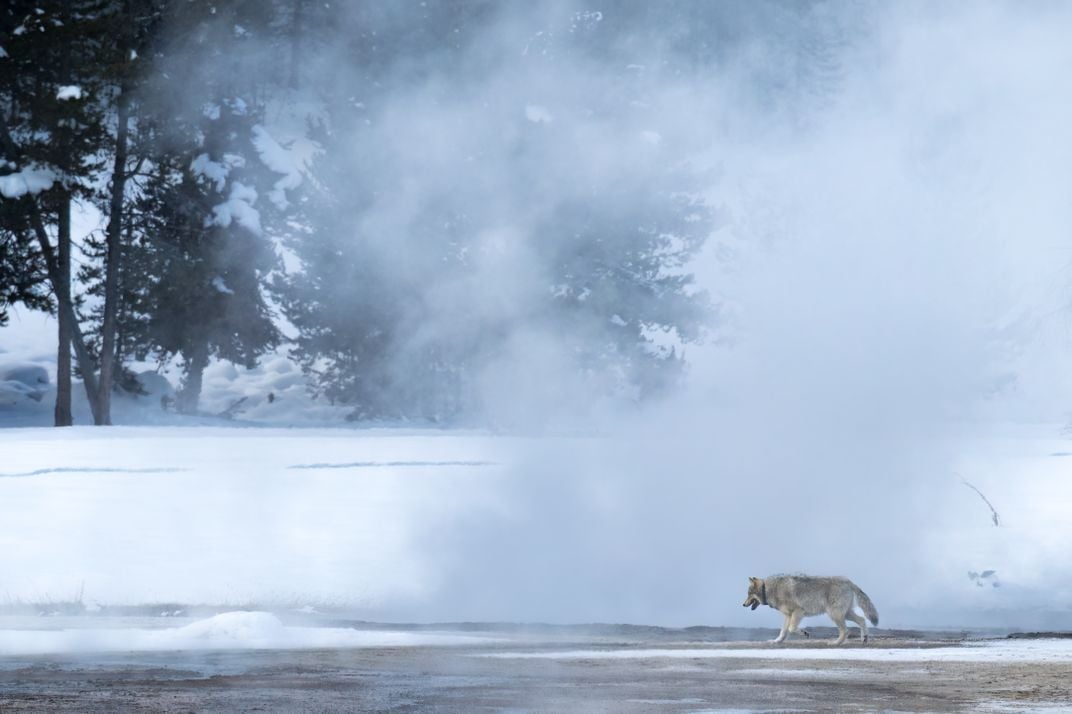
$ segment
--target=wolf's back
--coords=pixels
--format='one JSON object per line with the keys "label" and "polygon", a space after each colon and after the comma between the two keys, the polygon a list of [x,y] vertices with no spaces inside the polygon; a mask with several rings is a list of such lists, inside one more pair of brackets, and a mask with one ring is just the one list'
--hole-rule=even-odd
{"label": "wolf's back", "polygon": [[857,600],[864,613],[873,625],[877,626],[879,621],[879,616],[873,603],[867,595],[860,588],[850,581]]}

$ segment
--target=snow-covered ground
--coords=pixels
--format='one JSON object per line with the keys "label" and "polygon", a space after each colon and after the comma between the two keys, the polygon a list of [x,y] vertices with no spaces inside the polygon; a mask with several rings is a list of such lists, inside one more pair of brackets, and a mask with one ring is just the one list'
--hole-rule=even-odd
{"label": "snow-covered ground", "polygon": [[440,568],[426,560],[425,544],[453,521],[495,508],[496,481],[501,478],[500,453],[513,447],[510,441],[476,434],[388,431],[197,428],[76,427],[69,429],[13,429],[0,432],[0,604],[84,601],[87,605],[148,602],[334,604],[373,608],[425,598]]}
{"label": "snow-covered ground", "polygon": [[[1061,565],[1072,546],[1072,485],[1067,440],[1051,427],[1014,431],[966,447],[959,463],[1002,516],[998,528],[980,497],[950,474],[937,480],[925,518],[906,524],[869,505],[875,527],[853,535],[854,552],[869,552],[898,534],[905,548],[867,561],[817,547],[826,530],[800,530],[794,543],[783,539],[793,524],[780,525],[765,539],[742,540],[752,510],[773,503],[763,490],[747,502],[731,482],[668,479],[658,452],[611,437],[523,437],[451,430],[195,427],[151,426],[0,429],[0,613],[93,613],[109,606],[166,603],[238,609],[345,611],[348,617],[395,622],[462,621],[634,622],[667,625],[714,624],[778,627],[781,617],[765,608],[752,614],[739,606],[756,556],[772,549],[803,569],[844,572],[860,582],[878,604],[884,627],[962,626],[1049,630],[1072,627],[1072,579]],[[717,498],[724,487],[734,499],[721,506]]]}

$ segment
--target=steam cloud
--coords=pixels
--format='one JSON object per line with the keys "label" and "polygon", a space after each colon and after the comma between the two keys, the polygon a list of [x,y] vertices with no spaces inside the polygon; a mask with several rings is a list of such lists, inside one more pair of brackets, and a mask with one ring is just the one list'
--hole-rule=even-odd
{"label": "steam cloud", "polygon": [[[772,624],[739,607],[748,576],[789,570],[848,575],[865,588],[890,624],[948,624],[973,618],[936,602],[963,602],[981,612],[1011,608],[1025,592],[1042,607],[1057,608],[1072,589],[1072,578],[1046,565],[1072,538],[1056,512],[1036,510],[1038,491],[1015,491],[1020,465],[987,441],[1006,420],[1058,422],[1072,393],[1066,324],[1068,243],[1072,230],[1072,97],[1063,73],[1072,63],[1072,8],[1059,4],[685,3],[664,17],[654,3],[613,3],[598,12],[584,3],[496,3],[450,53],[415,52],[368,81],[329,40],[304,61],[303,72],[369,91],[353,124],[332,127],[350,137],[350,150],[333,159],[362,202],[340,229],[367,243],[371,264],[414,285],[414,304],[400,307],[408,339],[400,348],[396,378],[408,377],[407,349],[466,329],[476,320],[510,326],[508,346],[472,385],[492,422],[597,436],[532,440],[501,460],[510,472],[479,497],[495,505],[473,517],[439,517],[419,535],[421,595],[370,607],[369,617],[426,620],[620,621],[668,624]],[[545,209],[594,185],[661,185],[666,168],[685,169],[717,221],[703,252],[688,267],[718,308],[706,343],[685,347],[690,370],[682,390],[638,410],[592,399],[590,386],[567,367],[568,344],[552,326],[525,323],[526,308],[546,283],[547,249],[539,228]],[[421,238],[426,207],[443,203],[476,226],[474,269],[464,281],[428,281],[435,259]],[[363,4],[341,25],[349,31],[404,34],[410,3]],[[1000,531],[953,474],[967,465],[1009,525]],[[1004,586],[975,594],[965,572],[997,568]],[[532,137],[526,154],[512,151],[519,133]]]}

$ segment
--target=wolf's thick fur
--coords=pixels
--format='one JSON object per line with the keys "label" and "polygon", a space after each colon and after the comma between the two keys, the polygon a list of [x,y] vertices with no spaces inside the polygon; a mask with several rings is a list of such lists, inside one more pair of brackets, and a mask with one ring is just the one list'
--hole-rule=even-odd
{"label": "wolf's thick fur", "polygon": [[750,577],[748,593],[743,605],[754,610],[761,605],[768,605],[786,616],[781,631],[775,642],[783,642],[788,633],[799,633],[809,637],[808,632],[798,629],[801,618],[825,613],[835,622],[839,633],[836,644],[840,645],[846,640],[848,633],[845,621],[850,620],[859,625],[861,630],[861,641],[867,642],[868,636],[867,624],[863,617],[852,609],[855,601],[874,625],[878,625],[878,613],[869,597],[848,578],[838,576],[822,577],[799,575],[776,575],[765,578]]}

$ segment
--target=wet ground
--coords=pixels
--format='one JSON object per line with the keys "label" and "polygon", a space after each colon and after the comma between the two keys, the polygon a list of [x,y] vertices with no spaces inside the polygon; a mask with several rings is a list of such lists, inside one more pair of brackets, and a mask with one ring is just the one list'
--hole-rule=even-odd
{"label": "wet ground", "polygon": [[[883,633],[865,648],[891,650],[905,661],[857,660],[859,643],[844,645],[844,659],[812,659],[808,653],[830,651],[828,641],[798,641],[778,649],[756,639],[773,633],[715,629],[663,630],[656,628],[523,628],[468,625],[463,631],[480,633],[487,641],[462,645],[318,650],[250,650],[91,654],[0,658],[0,711],[283,711],[614,711],[1035,711],[1072,705],[1072,665],[1068,660],[928,661],[926,650],[949,653],[949,646],[963,646],[964,633]],[[816,627],[816,639],[832,633]]]}

